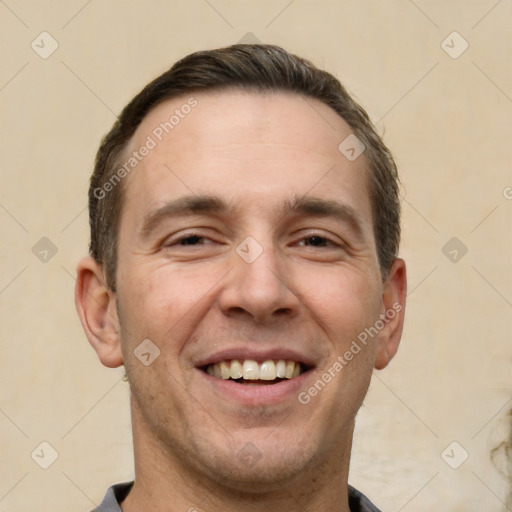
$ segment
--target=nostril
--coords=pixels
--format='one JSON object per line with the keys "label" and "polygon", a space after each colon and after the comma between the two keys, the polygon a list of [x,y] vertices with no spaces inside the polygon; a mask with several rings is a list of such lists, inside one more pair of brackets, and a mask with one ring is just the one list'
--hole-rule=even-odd
{"label": "nostril", "polygon": [[238,315],[248,314],[248,313],[244,308],[237,306],[232,306],[234,307],[230,307],[228,311],[229,314]]}

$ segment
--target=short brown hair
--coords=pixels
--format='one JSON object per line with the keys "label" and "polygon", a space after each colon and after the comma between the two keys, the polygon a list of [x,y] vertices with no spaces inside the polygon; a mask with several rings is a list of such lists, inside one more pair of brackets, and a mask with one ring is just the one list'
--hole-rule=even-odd
{"label": "short brown hair", "polygon": [[364,145],[370,173],[370,195],[375,236],[379,263],[382,275],[386,275],[397,254],[400,237],[400,211],[397,169],[391,153],[376,132],[365,110],[353,100],[341,83],[331,74],[318,68],[310,62],[292,54],[277,46],[256,44],[239,44],[224,48],[193,53],[180,60],[167,71],[147,85],[123,110],[110,131],[103,139],[97,154],[89,190],[89,214],[91,234],[90,253],[105,269],[107,284],[115,292],[116,286],[117,241],[123,201],[123,183],[110,188],[107,194],[103,187],[115,177],[117,168],[121,165],[121,156],[135,131],[149,111],[164,101],[182,95],[207,90],[218,90],[236,87],[253,91],[288,91],[319,100],[333,109],[347,122],[356,136]]}

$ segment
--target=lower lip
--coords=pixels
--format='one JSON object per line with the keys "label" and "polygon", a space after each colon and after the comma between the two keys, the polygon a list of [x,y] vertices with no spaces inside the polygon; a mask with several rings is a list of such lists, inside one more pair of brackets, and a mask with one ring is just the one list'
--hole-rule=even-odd
{"label": "lower lip", "polygon": [[229,379],[223,379],[211,376],[202,370],[198,370],[206,380],[207,384],[212,388],[214,392],[232,401],[248,406],[253,406],[272,405],[281,403],[292,398],[297,399],[300,390],[304,388],[306,379],[310,376],[311,370],[305,372],[299,376],[291,379],[281,381],[275,384],[263,384],[259,385],[241,384],[235,382]]}

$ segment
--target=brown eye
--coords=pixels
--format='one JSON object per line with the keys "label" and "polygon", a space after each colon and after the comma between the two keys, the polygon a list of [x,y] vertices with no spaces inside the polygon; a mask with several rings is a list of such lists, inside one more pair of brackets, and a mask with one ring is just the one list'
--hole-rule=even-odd
{"label": "brown eye", "polygon": [[172,239],[164,243],[163,246],[168,248],[173,247],[182,247],[199,246],[212,244],[214,243],[211,239],[201,235],[192,233],[193,234],[187,234],[173,240]]}
{"label": "brown eye", "polygon": [[203,237],[196,235],[192,235],[186,237],[179,240],[179,244],[182,245],[196,245],[200,243],[200,241],[205,240],[204,237]]}
{"label": "brown eye", "polygon": [[299,245],[317,247],[323,247],[331,245],[331,243],[327,238],[320,236],[314,235],[316,236],[312,236],[304,238],[299,242]]}

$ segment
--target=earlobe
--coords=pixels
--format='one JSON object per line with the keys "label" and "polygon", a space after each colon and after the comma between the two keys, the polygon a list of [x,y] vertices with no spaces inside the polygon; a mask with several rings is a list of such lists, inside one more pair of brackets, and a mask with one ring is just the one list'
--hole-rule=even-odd
{"label": "earlobe", "polygon": [[75,302],[78,314],[87,337],[103,365],[113,368],[123,365],[123,359],[121,350],[119,321],[116,308],[116,296],[106,285],[101,266],[91,257],[86,257],[77,265],[77,278],[75,292]]}
{"label": "earlobe", "polygon": [[382,295],[381,317],[384,321],[385,325],[379,334],[377,351],[374,365],[376,369],[384,369],[395,355],[398,349],[403,329],[407,286],[406,279],[406,268],[404,260],[396,258],[392,265],[385,283]]}

